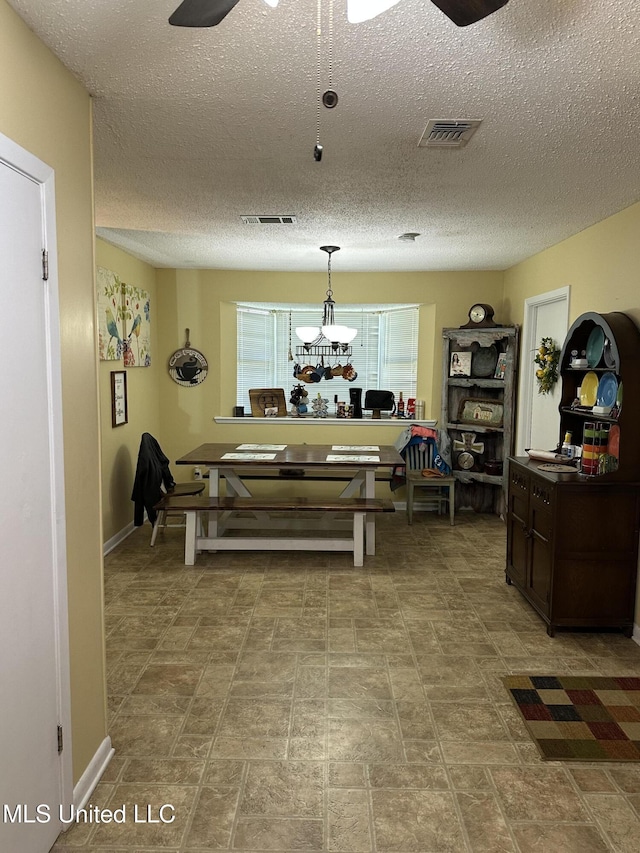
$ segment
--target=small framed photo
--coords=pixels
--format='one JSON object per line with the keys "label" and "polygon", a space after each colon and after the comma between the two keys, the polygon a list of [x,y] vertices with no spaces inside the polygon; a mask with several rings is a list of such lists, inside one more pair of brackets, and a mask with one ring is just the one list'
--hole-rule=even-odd
{"label": "small framed photo", "polygon": [[450,368],[450,376],[464,376],[469,377],[471,374],[471,352],[464,352],[456,351],[451,353]]}
{"label": "small framed photo", "polygon": [[506,353],[502,353],[498,355],[498,359],[495,370],[494,378],[499,379],[504,379],[506,371],[507,359]]}
{"label": "small framed photo", "polygon": [[126,371],[111,371],[111,395],[112,417],[112,427],[116,427],[128,423],[127,383],[127,375]]}

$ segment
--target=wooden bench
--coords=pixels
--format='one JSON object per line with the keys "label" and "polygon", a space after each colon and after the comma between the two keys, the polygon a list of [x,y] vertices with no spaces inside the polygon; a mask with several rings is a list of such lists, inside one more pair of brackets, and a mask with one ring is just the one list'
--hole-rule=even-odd
{"label": "wooden bench", "polygon": [[[305,550],[352,551],[354,555],[354,566],[363,566],[364,552],[364,525],[367,514],[396,511],[392,500],[361,498],[323,498],[315,499],[307,497],[286,498],[234,497],[174,497],[167,495],[156,505],[156,509],[185,513],[186,522],[185,541],[185,565],[194,565],[196,552],[204,550]],[[208,531],[208,536],[198,535],[197,522],[200,513],[219,513],[223,519],[233,513],[264,514],[251,525],[255,528],[286,527],[290,518],[273,520],[265,513],[280,513],[289,518],[294,514],[321,513],[349,514],[353,516],[353,522],[349,536],[328,536],[324,538],[311,536],[224,536],[224,523],[217,529]]]}

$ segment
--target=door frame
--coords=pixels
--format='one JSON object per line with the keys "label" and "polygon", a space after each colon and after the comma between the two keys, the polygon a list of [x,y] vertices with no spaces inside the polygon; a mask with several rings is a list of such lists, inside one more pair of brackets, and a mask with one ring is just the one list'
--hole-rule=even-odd
{"label": "door frame", "polygon": [[[566,326],[568,330],[570,291],[570,285],[527,298],[524,305],[523,333],[521,339],[521,351],[523,355],[537,348],[539,344],[535,337],[537,324],[537,313],[541,307],[556,303],[561,311],[563,307],[566,314]],[[522,357],[520,361],[518,412],[516,435],[516,455],[523,456],[525,451],[525,425],[531,424],[533,401],[529,391],[533,384],[534,362]]]}
{"label": "door frame", "polygon": [[55,631],[55,647],[58,725],[62,726],[64,746],[60,754],[59,775],[59,786],[64,813],[68,814],[73,801],[73,785],[68,612],[66,522],[64,474],[63,417],[57,247],[55,187],[55,174],[53,169],[0,132],[0,163],[39,185],[42,209],[42,249],[47,252],[48,266],[48,280],[43,283],[46,345],[49,392],[48,409],[48,428],[51,453],[51,527],[53,544],[51,570],[53,576]]}

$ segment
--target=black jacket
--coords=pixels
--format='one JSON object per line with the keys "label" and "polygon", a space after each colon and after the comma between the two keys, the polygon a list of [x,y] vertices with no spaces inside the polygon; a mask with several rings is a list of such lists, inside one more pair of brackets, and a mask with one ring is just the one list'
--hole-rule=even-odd
{"label": "black jacket", "polygon": [[164,454],[155,438],[148,433],[143,433],[138,456],[136,473],[131,498],[134,503],[134,526],[142,526],[144,522],[144,514],[145,508],[150,522],[154,526],[157,514],[153,508],[161,499],[164,493],[162,487],[168,492],[176,485],[169,468],[169,460]]}

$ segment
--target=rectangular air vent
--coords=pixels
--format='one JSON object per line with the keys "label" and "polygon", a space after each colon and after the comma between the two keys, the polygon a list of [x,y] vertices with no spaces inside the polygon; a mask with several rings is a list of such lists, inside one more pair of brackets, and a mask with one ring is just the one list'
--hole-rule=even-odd
{"label": "rectangular air vent", "polygon": [[256,225],[261,224],[297,224],[297,217],[293,215],[242,215],[241,219],[244,224]]}
{"label": "rectangular air vent", "polygon": [[482,120],[433,120],[428,123],[418,144],[419,147],[431,147],[460,148],[465,146],[480,124]]}

